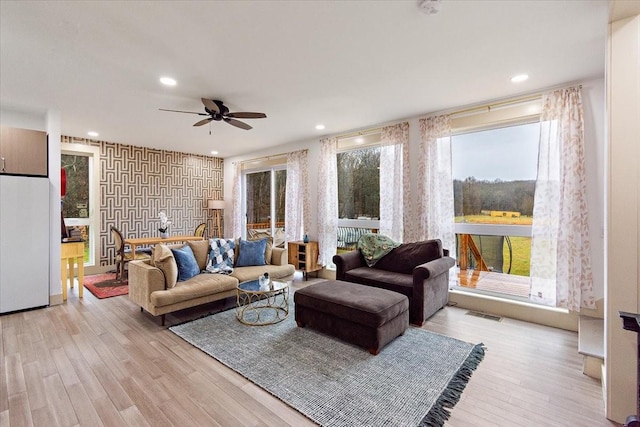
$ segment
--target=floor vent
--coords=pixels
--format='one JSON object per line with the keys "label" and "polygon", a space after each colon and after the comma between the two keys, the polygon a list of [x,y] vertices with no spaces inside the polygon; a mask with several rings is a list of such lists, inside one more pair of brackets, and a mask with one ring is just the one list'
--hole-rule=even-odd
{"label": "floor vent", "polygon": [[472,316],[479,317],[495,321],[499,321],[498,322],[502,320],[502,317],[485,313],[478,312],[474,311],[467,311],[466,315],[470,315]]}

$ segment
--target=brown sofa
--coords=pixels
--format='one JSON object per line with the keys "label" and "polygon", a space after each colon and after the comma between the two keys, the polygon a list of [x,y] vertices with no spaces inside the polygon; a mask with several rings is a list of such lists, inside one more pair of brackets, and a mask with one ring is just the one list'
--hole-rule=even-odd
{"label": "brown sofa", "polygon": [[430,317],[447,304],[448,296],[449,269],[455,265],[455,260],[448,256],[448,250],[442,248],[442,242],[438,239],[401,244],[379,260],[372,268],[368,266],[359,250],[335,255],[332,260],[337,266],[336,280],[358,283],[398,292],[407,296],[409,300],[409,319],[412,324],[420,326]]}
{"label": "brown sofa", "polygon": [[[287,249],[279,248],[270,249],[271,256],[266,265],[235,267],[231,275],[221,274],[201,273],[185,281],[178,282],[172,287],[168,287],[163,270],[155,266],[153,259],[147,260],[133,261],[129,262],[129,299],[154,316],[161,316],[163,326],[165,321],[165,314],[184,309],[236,296],[236,287],[241,282],[255,280],[266,272],[273,279],[291,280],[295,271],[294,266],[288,263]],[[208,257],[208,241],[187,242],[192,249],[201,272],[206,268]]]}

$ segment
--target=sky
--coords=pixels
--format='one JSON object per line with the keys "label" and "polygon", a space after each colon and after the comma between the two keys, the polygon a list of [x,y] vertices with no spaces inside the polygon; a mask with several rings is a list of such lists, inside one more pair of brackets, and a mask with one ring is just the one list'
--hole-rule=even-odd
{"label": "sky", "polygon": [[539,136],[539,123],[535,123],[452,136],[452,160],[453,178],[463,180],[472,176],[478,181],[485,180],[493,181],[499,179],[503,181],[524,180],[536,180],[537,171],[538,144]]}

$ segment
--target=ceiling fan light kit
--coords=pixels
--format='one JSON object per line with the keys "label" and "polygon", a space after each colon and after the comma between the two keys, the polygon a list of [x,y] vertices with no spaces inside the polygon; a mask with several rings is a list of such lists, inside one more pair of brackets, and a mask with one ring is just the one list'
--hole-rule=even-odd
{"label": "ceiling fan light kit", "polygon": [[212,121],[223,121],[229,124],[242,129],[248,130],[252,129],[252,126],[237,119],[238,118],[247,119],[264,118],[268,117],[264,113],[250,112],[229,112],[229,108],[224,105],[222,101],[203,98],[201,98],[206,113],[193,112],[176,110],[160,109],[162,111],[176,112],[194,114],[208,117],[197,122],[192,126],[201,126],[211,122]]}

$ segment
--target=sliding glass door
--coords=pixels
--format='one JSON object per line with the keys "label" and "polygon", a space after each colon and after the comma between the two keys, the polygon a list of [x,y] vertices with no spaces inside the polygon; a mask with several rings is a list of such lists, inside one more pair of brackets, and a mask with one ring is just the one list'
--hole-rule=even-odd
{"label": "sliding glass door", "polygon": [[246,217],[246,235],[250,240],[264,236],[273,236],[274,246],[280,246],[284,244],[286,187],[286,171],[283,167],[275,168],[265,170],[245,173],[245,195]]}

